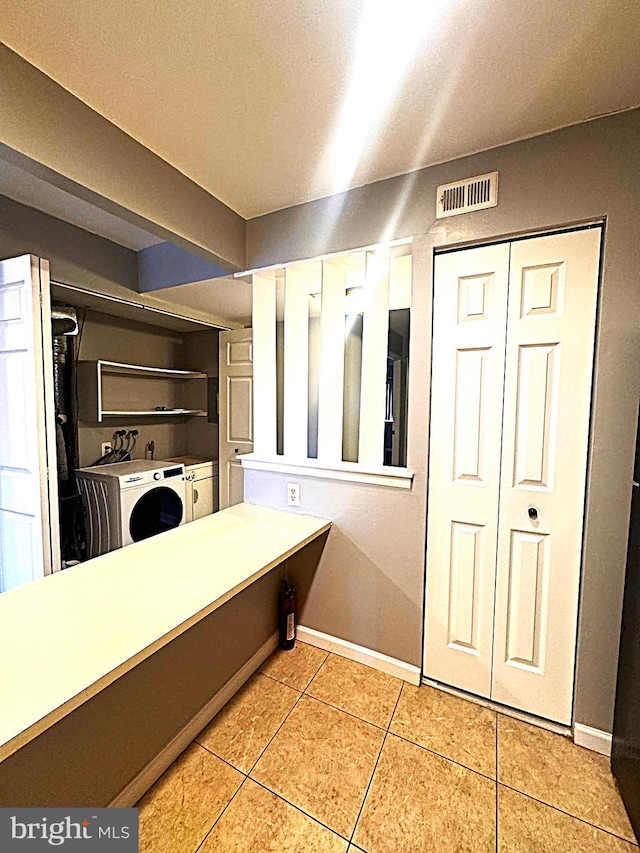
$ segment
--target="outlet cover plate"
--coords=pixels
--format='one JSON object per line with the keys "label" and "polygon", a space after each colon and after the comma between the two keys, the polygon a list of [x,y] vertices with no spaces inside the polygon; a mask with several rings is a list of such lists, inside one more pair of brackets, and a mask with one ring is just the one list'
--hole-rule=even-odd
{"label": "outlet cover plate", "polygon": [[300,488],[298,483],[287,483],[287,506],[300,506]]}

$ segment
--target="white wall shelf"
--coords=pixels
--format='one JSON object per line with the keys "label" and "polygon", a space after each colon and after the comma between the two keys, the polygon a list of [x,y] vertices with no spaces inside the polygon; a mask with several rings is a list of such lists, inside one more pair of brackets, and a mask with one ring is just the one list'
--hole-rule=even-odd
{"label": "white wall shelf", "polygon": [[101,413],[102,417],[127,417],[140,416],[149,417],[154,416],[158,417],[173,416],[178,416],[199,417],[206,416],[207,412],[203,410],[189,409],[166,409],[158,410],[154,409],[145,411],[140,410],[124,411],[119,411],[103,410]]}
{"label": "white wall shelf", "polygon": [[[105,418],[122,417],[206,417],[207,373],[196,371],[138,365],[102,360],[78,362],[78,385],[79,415],[83,421],[99,423]],[[191,384],[198,379],[194,386],[197,390],[187,396],[184,387]]]}
{"label": "white wall shelf", "polygon": [[203,379],[207,379],[207,374],[202,372],[169,368],[163,368],[122,363],[103,360],[88,363],[99,365],[101,372],[105,374],[133,376],[137,376],[151,378],[160,378],[180,380]]}

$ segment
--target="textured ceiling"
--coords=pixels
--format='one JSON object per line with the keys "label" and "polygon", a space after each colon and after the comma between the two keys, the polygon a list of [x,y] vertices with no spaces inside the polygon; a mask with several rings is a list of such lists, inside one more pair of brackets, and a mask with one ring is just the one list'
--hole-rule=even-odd
{"label": "textured ceiling", "polygon": [[79,0],[3,0],[0,39],[74,94],[247,218],[424,166],[640,104],[640,3],[636,0],[450,0],[251,0],[177,0],[173,3]]}

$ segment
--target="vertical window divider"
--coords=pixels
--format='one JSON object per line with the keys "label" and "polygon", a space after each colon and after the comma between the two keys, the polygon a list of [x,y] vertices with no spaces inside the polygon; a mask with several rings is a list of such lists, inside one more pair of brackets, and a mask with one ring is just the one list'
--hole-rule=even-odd
{"label": "vertical window divider", "polygon": [[324,261],[322,265],[321,322],[321,354],[319,387],[318,460],[327,464],[342,462],[343,410],[344,359],[346,271],[345,265]]}
{"label": "vertical window divider", "polygon": [[361,393],[359,443],[358,462],[363,465],[379,465],[384,455],[384,429],[386,402],[386,368],[388,345],[389,313],[389,289],[390,267],[389,258],[372,252],[367,252],[365,274]]}
{"label": "vertical window divider", "polygon": [[253,312],[253,362],[254,454],[260,456],[271,457],[276,455],[276,434],[277,422],[276,399],[276,281],[275,274],[252,275]]}
{"label": "vertical window divider", "polygon": [[293,460],[307,459],[308,451],[308,370],[309,348],[309,298],[308,271],[301,267],[292,266],[285,269],[284,345],[284,457]]}

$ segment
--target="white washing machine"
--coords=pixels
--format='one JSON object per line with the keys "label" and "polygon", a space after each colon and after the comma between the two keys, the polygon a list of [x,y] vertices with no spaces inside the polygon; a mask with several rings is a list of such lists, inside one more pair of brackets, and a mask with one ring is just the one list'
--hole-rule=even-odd
{"label": "white washing machine", "polygon": [[186,515],[186,486],[184,465],[157,461],[139,460],[84,468],[76,471],[79,489],[83,498],[87,528],[87,543],[88,557],[92,558],[184,524]]}

